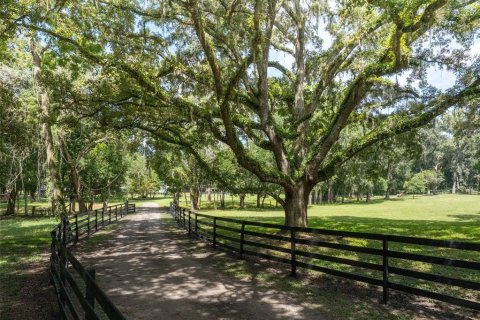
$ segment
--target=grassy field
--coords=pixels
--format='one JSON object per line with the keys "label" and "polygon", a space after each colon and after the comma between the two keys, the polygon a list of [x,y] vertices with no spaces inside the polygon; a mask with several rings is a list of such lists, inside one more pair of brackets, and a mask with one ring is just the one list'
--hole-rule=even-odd
{"label": "grassy field", "polygon": [[[467,241],[480,241],[480,195],[460,195],[442,194],[444,195],[416,197],[414,200],[410,197],[394,198],[390,200],[375,199],[368,202],[362,201],[358,202],[352,201],[346,203],[315,205],[308,207],[308,217],[309,227],[365,232],[396,234],[443,239],[453,239]],[[213,210],[213,205],[208,203],[204,197],[201,211],[212,215],[275,223],[284,223],[284,210],[279,206],[274,208],[274,200],[269,206],[269,199],[265,200],[266,206],[263,208],[256,208],[254,197],[247,197],[245,209],[239,208],[235,199],[233,207],[228,200],[226,210]],[[168,201],[162,200],[162,204],[168,205]],[[185,201],[181,201],[181,205],[185,206]]]}

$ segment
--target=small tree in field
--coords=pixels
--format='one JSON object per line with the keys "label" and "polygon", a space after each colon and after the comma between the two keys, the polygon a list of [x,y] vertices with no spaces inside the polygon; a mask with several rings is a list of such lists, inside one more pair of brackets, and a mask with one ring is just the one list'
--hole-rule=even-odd
{"label": "small tree in field", "polygon": [[426,186],[422,172],[414,175],[411,179],[407,180],[404,185],[405,190],[407,193],[411,193],[414,199],[415,194],[420,194],[425,192]]}
{"label": "small tree in field", "polygon": [[421,172],[422,176],[427,188],[428,193],[433,192],[433,194],[437,194],[438,187],[443,181],[443,177],[441,173],[438,173],[433,170],[427,170]]}

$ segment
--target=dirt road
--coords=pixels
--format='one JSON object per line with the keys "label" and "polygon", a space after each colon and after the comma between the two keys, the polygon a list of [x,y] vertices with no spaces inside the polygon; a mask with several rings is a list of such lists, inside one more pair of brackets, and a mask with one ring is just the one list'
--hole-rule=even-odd
{"label": "dirt road", "polygon": [[94,254],[80,248],[79,257],[85,265],[95,268],[100,284],[127,318],[134,319],[278,319],[325,319],[316,306],[300,301],[287,292],[281,292],[257,285],[255,278],[242,280],[220,273],[215,267],[213,261],[218,258],[229,259],[224,254],[208,248],[199,250],[195,241],[189,239],[183,230],[176,228],[167,218],[168,213],[161,212],[156,204],[148,204],[138,210],[137,214],[127,217],[128,221],[117,231],[109,235],[107,240],[102,242]]}

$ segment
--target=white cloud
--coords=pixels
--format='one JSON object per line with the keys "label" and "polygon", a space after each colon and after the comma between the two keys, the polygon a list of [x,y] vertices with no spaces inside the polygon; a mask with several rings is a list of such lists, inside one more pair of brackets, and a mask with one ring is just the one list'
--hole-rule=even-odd
{"label": "white cloud", "polygon": [[477,39],[474,43],[470,50],[470,54],[475,55],[480,55],[480,39],[477,38]]}

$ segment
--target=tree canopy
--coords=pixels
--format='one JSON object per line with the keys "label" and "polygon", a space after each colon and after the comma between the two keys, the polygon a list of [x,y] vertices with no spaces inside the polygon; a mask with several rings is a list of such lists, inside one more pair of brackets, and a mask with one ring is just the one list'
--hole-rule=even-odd
{"label": "tree canopy", "polygon": [[[283,196],[275,195],[285,210],[286,225],[306,226],[308,197],[317,184],[329,180],[346,167],[351,159],[355,160],[385,142],[428,124],[451,107],[468,106],[477,114],[480,92],[479,59],[469,51],[479,33],[480,7],[479,2],[462,0],[396,1],[274,1],[141,1],[87,0],[82,1],[51,1],[41,4],[35,1],[9,2],[1,9],[3,47],[16,35],[34,38],[46,46],[44,62],[52,67],[50,73],[62,89],[50,92],[55,100],[78,115],[94,119],[102,126],[116,129],[141,129],[155,139],[168,143],[191,155],[206,172],[220,181],[225,180],[212,164],[221,153],[229,153],[236,164],[263,182],[283,188]],[[431,67],[449,69],[455,80],[451,87],[443,90],[435,87],[427,76]],[[69,70],[63,75],[57,70]]]}

